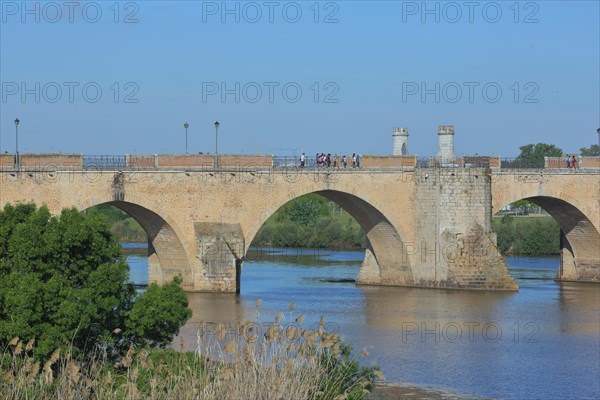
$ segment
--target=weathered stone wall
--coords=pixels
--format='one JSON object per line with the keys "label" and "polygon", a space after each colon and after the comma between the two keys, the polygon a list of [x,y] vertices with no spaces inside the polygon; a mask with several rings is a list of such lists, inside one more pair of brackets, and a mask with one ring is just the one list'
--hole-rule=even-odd
{"label": "weathered stone wall", "polygon": [[10,171],[0,173],[0,207],[7,203],[28,202],[47,205],[52,213],[58,214],[63,207],[83,209],[102,203],[110,203],[130,213],[148,232],[150,244],[149,254],[150,279],[163,284],[176,275],[183,275],[185,290],[236,292],[245,253],[260,227],[274,212],[289,201],[308,193],[318,193],[338,203],[354,216],[367,234],[369,246],[357,283],[370,284],[488,289],[515,289],[502,258],[496,252],[490,229],[490,215],[508,203],[527,197],[546,196],[564,200],[548,202],[573,249],[576,279],[594,280],[597,269],[598,229],[600,222],[600,181],[597,176],[582,173],[546,174],[542,182],[518,181],[515,176],[480,168],[417,168],[409,171],[347,170],[285,170],[262,169],[214,171],[210,170],[152,171],[91,171],[73,170],[50,172],[46,170],[22,172]]}
{"label": "weathered stone wall", "polygon": [[421,276],[421,280],[416,282],[418,286],[479,289],[501,289],[514,290],[518,288],[508,273],[507,266],[495,246],[495,238],[491,233],[491,186],[488,169],[477,168],[467,169],[456,169],[448,168],[438,169],[430,168],[416,170],[416,196],[419,200],[416,207],[417,221],[416,230],[420,245],[415,248],[426,275]]}
{"label": "weathered stone wall", "polygon": [[239,283],[242,263],[245,255],[245,244],[240,224],[208,223],[195,223],[196,249],[196,257],[201,260],[199,272],[197,290],[204,291],[233,292],[239,293],[240,289]]}

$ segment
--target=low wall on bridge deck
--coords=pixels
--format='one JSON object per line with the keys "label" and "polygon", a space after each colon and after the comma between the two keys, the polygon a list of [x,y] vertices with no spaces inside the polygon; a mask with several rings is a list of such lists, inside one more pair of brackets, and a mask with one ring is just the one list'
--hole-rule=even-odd
{"label": "low wall on bridge deck", "polygon": [[223,167],[269,167],[269,168],[273,166],[273,160],[272,156],[246,155],[224,155],[219,157],[219,165]]}
{"label": "low wall on bridge deck", "polygon": [[83,156],[80,154],[20,154],[21,164],[22,165],[26,166],[52,168],[53,167],[72,167],[70,166],[78,167],[83,165]]}
{"label": "low wall on bridge deck", "polygon": [[[20,154],[20,160],[21,166],[26,167],[50,169],[61,167],[83,167],[83,156],[80,154],[59,154],[53,153],[51,154]],[[15,163],[15,154],[2,154],[0,157],[0,168],[9,169],[14,167]]]}
{"label": "low wall on bridge deck", "polygon": [[0,169],[13,167],[14,163],[14,155],[10,154],[0,154]]}
{"label": "low wall on bridge deck", "polygon": [[368,156],[363,156],[360,162],[362,168],[391,168],[412,167],[416,167],[416,156],[376,156],[366,155]]}
{"label": "low wall on bridge deck", "polygon": [[156,167],[161,168],[191,167],[209,167],[214,165],[213,156],[209,155],[159,155],[155,156],[154,155]]}

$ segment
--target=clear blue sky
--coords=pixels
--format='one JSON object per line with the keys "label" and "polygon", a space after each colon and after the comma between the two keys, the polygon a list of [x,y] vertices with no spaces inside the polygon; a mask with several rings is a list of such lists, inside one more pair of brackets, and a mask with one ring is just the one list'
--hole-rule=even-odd
{"label": "clear blue sky", "polygon": [[[26,7],[38,11],[28,14],[21,1],[0,1],[0,79],[2,86],[0,121],[0,151],[15,151],[14,119],[18,116],[20,152],[70,152],[90,154],[176,153],[185,151],[184,121],[189,121],[189,152],[214,152],[214,120],[220,120],[219,153],[271,153],[291,155],[295,148],[308,152],[388,154],[392,151],[392,127],[409,127],[409,153],[428,156],[437,152],[437,124],[454,124],[457,154],[484,154],[517,155],[519,145],[541,142],[554,143],[569,153],[598,142],[596,130],[600,125],[600,10],[598,1],[549,1],[527,2],[475,2],[471,9],[462,2],[426,2],[430,13],[423,9],[424,2],[360,1],[315,2],[226,2],[231,14],[224,13],[223,2],[178,1],[104,2],[84,2],[66,7],[63,2],[26,2]],[[222,101],[221,84],[232,90]],[[102,89],[102,96],[95,102],[97,88]],[[298,88],[303,96],[293,103]],[[421,89],[430,90],[423,99]]]}

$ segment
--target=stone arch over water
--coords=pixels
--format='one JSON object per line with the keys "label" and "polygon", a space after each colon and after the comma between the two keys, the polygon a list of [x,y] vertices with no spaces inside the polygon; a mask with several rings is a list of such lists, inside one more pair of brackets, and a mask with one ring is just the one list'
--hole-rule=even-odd
{"label": "stone arch over water", "polygon": [[175,226],[173,222],[169,222],[158,213],[145,206],[128,201],[118,200],[110,200],[88,205],[85,208],[106,204],[113,206],[123,211],[135,219],[148,235],[148,282],[162,284],[169,282],[176,276],[181,275],[183,279],[182,287],[186,290],[193,290],[193,272],[186,251]]}
{"label": "stone arch over water", "polygon": [[[570,202],[557,197],[534,195],[511,199],[502,199],[506,202],[504,206],[520,200],[526,200],[536,204],[546,211],[558,224],[561,230],[561,265],[557,275],[557,279],[571,281],[569,280],[600,282],[600,233],[591,219],[576,206]],[[495,203],[494,212],[502,208]]]}
{"label": "stone arch over water", "polygon": [[367,247],[361,271],[357,279],[357,284],[379,284],[409,286],[414,284],[413,271],[411,263],[405,251],[405,245],[397,228],[378,208],[354,194],[337,190],[317,190],[297,193],[276,204],[274,211],[266,214],[247,232],[248,245],[253,241],[259,229],[272,214],[290,201],[307,194],[314,193],[334,202],[351,215],[359,224],[367,236]]}

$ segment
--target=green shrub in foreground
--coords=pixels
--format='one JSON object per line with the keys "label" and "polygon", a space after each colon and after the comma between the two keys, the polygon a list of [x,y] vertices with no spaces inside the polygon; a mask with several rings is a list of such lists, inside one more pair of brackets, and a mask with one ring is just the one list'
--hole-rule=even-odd
{"label": "green shrub in foreground", "polygon": [[5,347],[12,338],[17,337],[23,342],[36,341],[32,355],[37,359],[47,358],[57,347],[71,348],[74,353],[94,353],[100,349],[115,358],[131,345],[167,345],[191,315],[185,296],[180,287],[180,278],[163,287],[156,287],[141,295],[134,301],[136,294],[133,285],[126,283],[130,272],[120,245],[109,231],[105,219],[94,212],[81,213],[75,209],[64,209],[59,216],[52,216],[46,207],[37,208],[32,204],[7,205],[0,213],[0,347]]}

